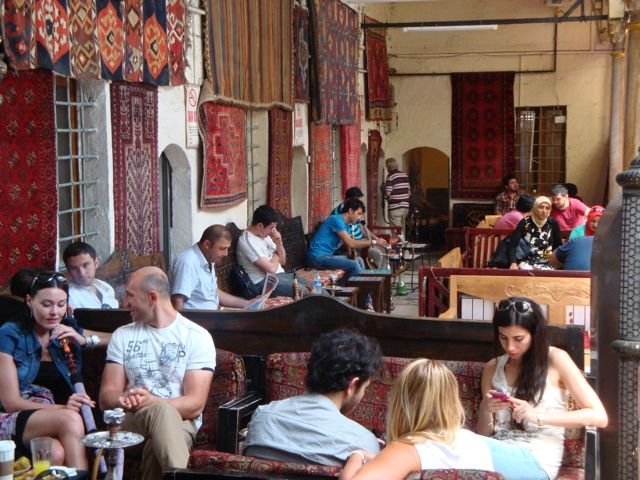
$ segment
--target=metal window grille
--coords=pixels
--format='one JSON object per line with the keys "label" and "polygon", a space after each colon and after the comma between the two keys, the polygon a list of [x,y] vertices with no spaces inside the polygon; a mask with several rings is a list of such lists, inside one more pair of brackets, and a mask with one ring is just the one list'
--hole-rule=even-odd
{"label": "metal window grille", "polygon": [[58,249],[60,256],[65,247],[73,241],[86,240],[96,235],[98,232],[88,230],[88,217],[95,214],[97,207],[95,203],[95,194],[91,191],[99,180],[88,174],[88,163],[97,161],[97,155],[91,146],[90,137],[97,132],[97,128],[92,124],[90,112],[96,107],[95,102],[86,97],[79,83],[72,79],[56,76],[56,83],[54,100],[55,108],[58,199]]}
{"label": "metal window grille", "polygon": [[187,8],[187,20],[185,40],[186,40],[186,49],[185,56],[187,64],[186,76],[189,83],[197,85],[201,85],[204,78],[204,44],[203,40],[204,24],[206,12],[203,7],[201,0],[189,0]]}
{"label": "metal window grille", "polygon": [[523,190],[536,194],[547,194],[553,185],[566,182],[566,106],[543,106],[541,107],[520,107],[516,109],[516,175]]}
{"label": "metal window grille", "polygon": [[245,142],[246,140],[247,170],[246,176],[247,178],[247,218],[249,222],[259,201],[256,191],[256,186],[261,180],[259,176],[258,169],[259,163],[255,159],[254,151],[260,146],[254,142],[254,134],[259,129],[258,125],[253,123],[253,113],[250,109],[246,114],[247,116]]}

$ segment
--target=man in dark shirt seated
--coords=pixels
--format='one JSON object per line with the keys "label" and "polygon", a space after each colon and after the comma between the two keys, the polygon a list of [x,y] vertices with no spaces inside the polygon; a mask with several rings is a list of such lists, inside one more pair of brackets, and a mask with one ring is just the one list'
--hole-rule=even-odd
{"label": "man in dark shirt seated", "polygon": [[267,459],[298,463],[307,463],[342,466],[354,450],[364,450],[377,454],[380,448],[376,438],[369,430],[344,415],[354,410],[361,401],[373,375],[379,368],[382,360],[380,349],[376,342],[353,330],[342,330],[324,333],[312,347],[307,369],[306,385],[307,390],[304,394],[258,407],[249,424],[244,454]]}
{"label": "man in dark shirt seated", "polygon": [[556,249],[553,253],[549,261],[550,264],[559,269],[568,270],[579,270],[590,271],[591,267],[591,259],[593,242],[594,236],[581,236],[573,239]]}

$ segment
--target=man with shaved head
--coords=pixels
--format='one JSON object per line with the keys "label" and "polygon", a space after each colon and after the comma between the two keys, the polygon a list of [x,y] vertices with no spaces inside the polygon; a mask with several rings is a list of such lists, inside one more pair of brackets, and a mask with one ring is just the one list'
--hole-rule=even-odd
{"label": "man with shaved head", "polygon": [[205,329],[183,317],[172,305],[169,282],[163,271],[155,267],[145,267],[133,273],[126,286],[124,306],[130,310],[133,323],[119,328],[115,331],[109,344],[100,393],[100,405],[102,409],[124,408],[126,414],[123,424],[123,430],[136,432],[144,436],[142,479],[149,480],[161,478],[163,469],[186,468],[192,444],[202,421],[202,415],[215,367],[215,349],[211,335]]}

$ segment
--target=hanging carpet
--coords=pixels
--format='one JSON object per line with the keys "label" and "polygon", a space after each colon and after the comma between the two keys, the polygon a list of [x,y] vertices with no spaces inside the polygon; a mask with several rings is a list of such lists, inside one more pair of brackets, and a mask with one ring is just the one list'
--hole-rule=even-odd
{"label": "hanging carpet", "polygon": [[358,98],[357,80],[358,70],[358,58],[359,22],[357,12],[338,0],[310,0],[311,92],[312,120],[316,123],[340,125],[353,125],[356,121],[356,109]]}
{"label": "hanging carpet", "polygon": [[58,211],[53,84],[54,80],[51,72],[46,70],[17,71],[11,69],[0,83],[0,94],[4,101],[0,117],[0,230],[0,285],[6,285],[11,277],[21,268],[34,267],[53,269],[55,265],[57,244],[57,216]]}
{"label": "hanging carpet", "polygon": [[[392,120],[392,101],[388,70],[389,69],[388,62],[386,40],[386,29],[373,29],[369,28],[365,30],[365,40],[366,47],[365,51],[367,72],[366,76],[367,110],[367,118],[371,121],[388,121]],[[377,23],[373,18],[365,17],[365,23]]]}
{"label": "hanging carpet", "polygon": [[466,73],[452,74],[452,145],[451,166],[452,174],[451,185],[453,198],[493,199],[501,189],[503,176],[514,171],[515,166],[514,149],[514,103],[513,92],[514,72],[496,72],[494,73]]}
{"label": "hanging carpet", "polygon": [[292,72],[293,56],[293,0],[205,0],[206,13],[205,58],[207,76],[212,85],[212,101],[250,108],[266,108],[279,107],[288,110],[293,109],[293,76]]}
{"label": "hanging carpet", "polygon": [[239,204],[247,198],[246,165],[246,112],[240,108],[211,102],[213,95],[210,82],[205,81],[201,91],[198,107],[198,128],[204,147],[203,173],[200,206],[204,208],[216,207],[214,208],[228,207]]}
{"label": "hanging carpet", "polygon": [[286,217],[291,217],[291,187],[292,165],[292,151],[293,135],[292,112],[288,112],[281,109],[271,109],[269,113],[269,158],[268,181],[268,204],[280,212]]}
{"label": "hanging carpet", "polygon": [[296,6],[294,10],[294,57],[295,79],[295,101],[300,102],[309,102],[310,98],[309,93],[309,14],[307,10],[300,7]]}
{"label": "hanging carpet", "polygon": [[332,127],[329,125],[322,125],[310,124],[310,155],[311,159],[309,181],[309,192],[308,227],[309,232],[313,231],[327,218],[333,207],[331,204],[332,197],[333,156]]}
{"label": "hanging carpet", "polygon": [[113,130],[113,164],[115,223],[115,247],[127,249],[136,255],[148,255],[160,250],[160,232],[159,225],[160,207],[158,178],[159,174],[157,143],[158,130],[157,123],[157,88],[152,86],[122,82],[112,82],[111,87],[111,122]]}
{"label": "hanging carpet", "polygon": [[361,186],[360,171],[361,132],[360,117],[359,111],[356,117],[356,124],[352,126],[348,125],[341,126],[341,177],[343,193],[349,188],[353,186]]}
{"label": "hanging carpet", "polygon": [[367,216],[369,225],[377,225],[377,206],[379,194],[379,183],[378,178],[379,160],[381,149],[382,138],[378,130],[370,130],[368,137],[367,168]]}
{"label": "hanging carpet", "polygon": [[36,1],[6,0],[3,20],[7,55],[10,67],[21,70],[42,67],[68,77],[142,82],[155,85],[182,85],[185,80],[184,38],[186,15],[186,0],[40,0]]}

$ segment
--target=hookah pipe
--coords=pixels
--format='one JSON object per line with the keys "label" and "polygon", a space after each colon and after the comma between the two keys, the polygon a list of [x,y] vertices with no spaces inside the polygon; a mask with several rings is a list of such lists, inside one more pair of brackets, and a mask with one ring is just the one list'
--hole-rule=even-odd
{"label": "hookah pipe", "polygon": [[[86,390],[79,371],[76,360],[69,346],[69,342],[66,338],[59,340],[64,352],[64,356],[70,371],[73,384],[74,392],[80,394],[86,394]],[[80,407],[80,411],[87,433],[92,433],[97,431],[97,429],[91,409],[88,405],[83,403]],[[108,471],[104,457],[100,456],[100,473],[104,474]]]}

